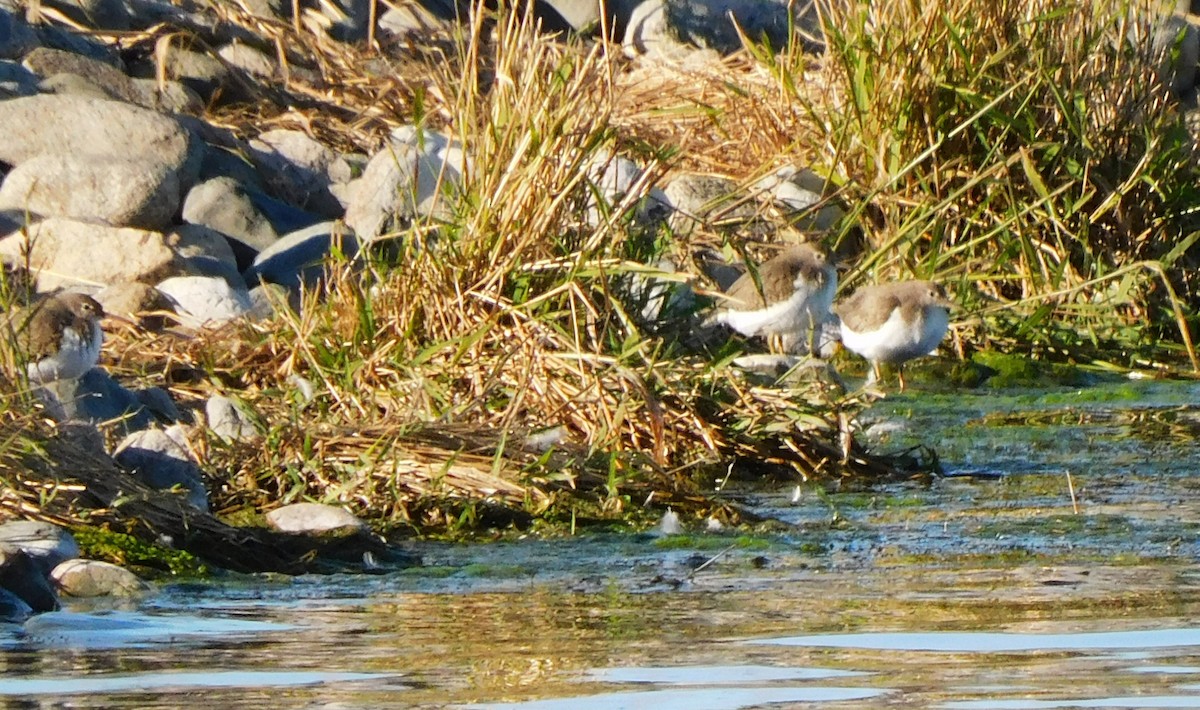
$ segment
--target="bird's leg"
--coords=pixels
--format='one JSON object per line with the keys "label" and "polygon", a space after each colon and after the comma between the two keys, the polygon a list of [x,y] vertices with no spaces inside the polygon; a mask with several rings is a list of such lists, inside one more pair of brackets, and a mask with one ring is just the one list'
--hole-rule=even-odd
{"label": "bird's leg", "polygon": [[897,370],[899,382],[899,390],[902,394],[905,390],[906,385],[903,373],[903,367],[902,363],[897,365]]}
{"label": "bird's leg", "polygon": [[880,363],[872,361],[871,363],[871,369],[867,380],[864,386],[869,386],[881,380],[881,376]]}

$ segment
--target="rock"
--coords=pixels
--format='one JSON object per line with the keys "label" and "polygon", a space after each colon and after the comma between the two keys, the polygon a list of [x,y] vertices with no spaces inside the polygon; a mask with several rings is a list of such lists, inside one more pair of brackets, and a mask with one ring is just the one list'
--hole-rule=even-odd
{"label": "rock", "polygon": [[256,321],[269,319],[289,309],[293,312],[300,312],[299,293],[295,291],[290,291],[285,287],[274,283],[262,282],[250,290],[251,309],[247,317]]}
{"label": "rock", "polygon": [[[594,189],[589,197],[586,215],[587,223],[593,227],[602,223],[611,211],[619,205],[629,191],[634,188],[642,176],[642,169],[634,162],[620,156],[615,156],[603,149],[589,155],[588,176]],[[669,201],[661,190],[653,189],[646,197],[638,201],[634,207],[636,215],[643,224],[648,223],[656,216],[666,216],[669,212]],[[603,205],[597,204],[597,195],[603,201]]]}
{"label": "rock", "polygon": [[12,545],[0,544],[0,588],[12,593],[30,607],[33,612],[38,613],[57,610],[60,606],[56,594],[37,564],[26,552]]}
{"label": "rock", "polygon": [[217,51],[217,55],[228,64],[241,70],[250,76],[274,81],[282,78],[282,73],[275,58],[251,46],[238,42],[233,42],[222,47]]}
{"label": "rock", "polygon": [[163,430],[149,429],[131,434],[121,441],[114,454],[115,461],[124,468],[130,470],[137,478],[150,487],[163,490],[178,486],[186,490],[186,502],[193,507],[206,512],[209,507],[201,470],[192,458],[187,449]]}
{"label": "rock", "polygon": [[104,61],[57,49],[41,47],[32,51],[22,59],[22,64],[32,72],[47,80],[60,75],[74,76],[85,80],[109,97],[121,101],[133,102],[137,96],[132,80],[120,69]]}
{"label": "rock", "polygon": [[201,327],[207,325],[218,325],[247,314],[251,308],[250,296],[246,291],[234,289],[225,279],[218,277],[195,276],[172,277],[158,283],[157,288],[171,300],[184,325],[191,327]]}
{"label": "rock", "polygon": [[50,575],[62,593],[72,597],[85,598],[108,596],[134,596],[148,591],[150,586],[130,571],[114,564],[101,561],[77,559],[64,562],[53,569]]}
{"label": "rock", "polygon": [[1159,57],[1158,75],[1160,79],[1172,92],[1177,97],[1194,99],[1197,82],[1197,66],[1200,61],[1200,31],[1186,19],[1177,15],[1167,15],[1161,19],[1153,30],[1151,41],[1154,54]]}
{"label": "rock", "polygon": [[736,181],[723,176],[689,173],[677,175],[664,189],[663,194],[671,209],[669,223],[677,236],[687,236],[698,228],[709,226],[713,219],[752,219],[756,210],[753,205],[745,202],[737,204],[739,189]]}
{"label": "rock", "polygon": [[185,261],[189,274],[204,276],[217,276],[225,279],[234,290],[243,290],[247,287],[238,267],[238,261],[229,242],[222,233],[202,225],[184,224],[174,229],[170,236],[174,238],[176,252]]}
{"label": "rock", "polygon": [[218,177],[196,185],[188,194],[184,202],[182,216],[185,222],[208,227],[223,234],[228,238],[239,241],[257,250],[265,249],[279,237],[270,221],[256,206],[244,187],[231,178]]}
{"label": "rock", "polygon": [[36,32],[25,21],[6,9],[0,9],[0,58],[9,59],[19,59],[39,46],[40,42]]}
{"label": "rock", "polygon": [[198,181],[203,182],[217,178],[230,178],[243,189],[266,191],[253,164],[245,155],[250,152],[247,144],[244,149],[237,147],[217,147],[210,144],[205,153]]}
{"label": "rock", "polygon": [[96,98],[106,100],[121,100],[103,87],[86,78],[71,73],[59,73],[51,76],[39,82],[37,86],[39,92],[47,94],[71,95]]}
{"label": "rock", "polygon": [[59,154],[45,154],[24,161],[8,173],[0,187],[0,208],[27,209],[46,216],[98,222],[116,227],[131,227],[159,231],[170,225],[179,207],[180,187],[176,174],[170,166],[154,160]]}
{"label": "rock", "polygon": [[[248,83],[244,76],[234,74],[218,59],[206,54],[173,45],[166,53],[163,67],[167,79],[178,81],[199,96],[204,105],[223,105],[244,101],[250,98]],[[156,78],[159,67],[152,58],[131,66],[130,74],[135,77],[149,79]]]}
{"label": "rock", "polygon": [[338,222],[326,222],[286,235],[261,252],[244,275],[246,283],[272,282],[296,289],[303,285],[311,287],[317,284],[325,270],[325,260],[335,245],[345,257],[352,258],[357,254],[358,248],[357,240],[353,234],[344,233],[346,229]]}
{"label": "rock", "polygon": [[644,0],[633,11],[628,21],[622,42],[624,52],[631,56],[643,55],[659,59],[674,60],[682,59],[694,52],[696,48],[682,42],[670,33],[665,0]]}
{"label": "rock", "polygon": [[791,3],[786,0],[646,0],[633,11],[625,36],[624,44],[627,51],[673,59],[680,59],[680,50],[690,47],[712,50],[722,54],[730,54],[741,50],[743,45],[738,28],[752,41],[766,43],[777,52],[788,46],[793,25],[808,51],[820,51],[823,47],[818,13],[812,3]]}
{"label": "rock", "polygon": [[414,1],[389,7],[378,20],[379,33],[399,38],[411,38],[449,32],[452,26],[452,22],[430,11],[420,3]]}
{"label": "rock", "polygon": [[161,233],[133,228],[104,226],[62,218],[48,218],[0,240],[0,255],[21,264],[27,249],[29,262],[35,273],[39,289],[44,291],[66,286],[84,284],[91,286],[132,281],[154,282],[183,271],[183,265],[175,253],[167,237]]}
{"label": "rock", "polygon": [[159,387],[149,387],[134,392],[138,400],[155,418],[162,422],[171,423],[176,423],[184,420],[184,416],[167,391]]}
{"label": "rock", "polygon": [[[546,0],[543,4],[547,8],[546,12],[537,7],[539,17],[551,19],[551,22],[542,24],[545,31],[558,31],[557,24],[574,32],[579,33],[587,32],[598,26],[600,22],[600,9],[604,4],[589,0]],[[553,19],[549,12],[551,8],[558,21],[553,23]]]}
{"label": "rock", "polygon": [[44,24],[34,26],[40,46],[63,50],[108,62],[116,66],[121,66],[121,59],[115,50],[99,42],[69,30],[54,25]]}
{"label": "rock", "polygon": [[34,610],[22,599],[12,592],[0,587],[0,623],[22,623],[28,619],[34,614]]}
{"label": "rock", "polygon": [[38,93],[38,86],[39,80],[37,76],[18,63],[6,60],[0,60],[0,97],[9,98],[34,95]]}
{"label": "rock", "polygon": [[840,204],[827,198],[836,190],[836,186],[811,170],[787,166],[760,180],[755,184],[754,189],[767,196],[778,206],[792,214],[789,218],[793,226],[800,230],[824,232],[832,230],[847,212]]}
{"label": "rock", "polygon": [[278,239],[278,235],[308,227],[321,221],[318,216],[300,210],[256,190],[245,187],[230,178],[218,177],[197,185],[188,194],[183,207],[184,221],[209,227],[225,235],[229,240],[238,242],[257,251],[265,249]]}
{"label": "rock", "polygon": [[281,532],[308,534],[333,534],[360,533],[368,529],[365,523],[343,508],[327,505],[306,502],[287,505],[268,512],[265,517],[270,527]]}
{"label": "rock", "polygon": [[287,130],[273,130],[262,134],[250,143],[254,159],[265,182],[275,194],[288,203],[330,218],[335,218],[344,214],[344,208],[330,190],[332,184],[349,182],[355,175],[355,168],[337,153],[301,131]]}
{"label": "rock", "polygon": [[230,398],[220,395],[213,395],[206,403],[205,412],[209,429],[222,439],[229,441],[247,441],[257,437],[257,431],[251,418]]}
{"label": "rock", "polygon": [[179,81],[168,81],[160,82],[154,79],[132,78],[131,83],[134,94],[133,102],[148,109],[171,114],[202,114],[206,105],[198,94]]}
{"label": "rock", "polygon": [[137,282],[126,282],[108,286],[94,295],[107,313],[125,317],[137,323],[139,327],[153,331],[162,330],[165,324],[162,312],[169,312],[172,307],[170,300],[153,286]]}
{"label": "rock", "polygon": [[393,140],[369,160],[361,178],[353,183],[345,220],[361,240],[368,242],[380,235],[403,227],[417,217],[445,218],[450,214],[449,200],[460,186],[467,161],[460,145],[438,134],[409,127],[403,127],[393,132]]}
{"label": "rock", "polygon": [[0,525],[0,544],[8,545],[23,550],[39,568],[43,574],[47,574],[59,563],[79,556],[80,548],[71,533],[65,529],[48,522],[32,520],[13,520]]}
{"label": "rock", "polygon": [[319,5],[319,13],[310,13],[305,18],[313,32],[322,31],[337,40],[348,43],[359,42],[367,38],[370,15],[371,0],[328,0]]}
{"label": "rock", "polygon": [[104,30],[126,31],[132,28],[130,9],[120,0],[49,0],[46,4],[61,11],[72,20],[93,29]]}
{"label": "rock", "polygon": [[44,396],[49,397],[48,405],[58,421],[80,420],[96,424],[113,421],[125,432],[137,431],[149,427],[153,422],[151,415],[143,406],[135,394],[121,385],[102,368],[96,367],[74,380],[59,380],[43,384],[42,389]]}
{"label": "rock", "polygon": [[106,156],[127,160],[140,158],[169,166],[181,188],[190,187],[198,171],[202,154],[202,144],[193,141],[189,133],[175,120],[143,108],[120,102],[68,95],[38,95],[0,102],[0,124],[7,128],[0,136],[0,162],[16,165],[42,154]]}

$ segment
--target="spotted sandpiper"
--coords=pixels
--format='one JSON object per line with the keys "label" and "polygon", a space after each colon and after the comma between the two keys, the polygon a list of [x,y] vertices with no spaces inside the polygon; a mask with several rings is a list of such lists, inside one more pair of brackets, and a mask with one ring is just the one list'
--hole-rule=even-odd
{"label": "spotted sandpiper", "polygon": [[745,273],[732,284],[725,294],[726,299],[710,322],[724,324],[747,337],[781,335],[787,345],[811,331],[810,352],[816,352],[818,328],[827,319],[837,286],[836,268],[819,249],[809,244],[802,244],[785,250],[757,268],[757,280],[753,271]]}
{"label": "spotted sandpiper", "polygon": [[915,280],[864,286],[833,308],[840,318],[842,341],[845,347],[870,361],[873,370],[868,383],[879,380],[881,363],[891,363],[897,366],[901,392],[905,387],[902,365],[905,361],[929,354],[937,347],[947,332],[949,321],[949,310],[954,306],[940,286],[930,281]]}
{"label": "spotted sandpiper", "polygon": [[89,296],[77,293],[58,293],[38,300],[16,315],[11,322],[16,338],[16,344],[26,364],[27,376],[32,383],[43,384],[58,380],[77,379],[97,365],[104,336],[99,322],[105,315],[100,304]]}

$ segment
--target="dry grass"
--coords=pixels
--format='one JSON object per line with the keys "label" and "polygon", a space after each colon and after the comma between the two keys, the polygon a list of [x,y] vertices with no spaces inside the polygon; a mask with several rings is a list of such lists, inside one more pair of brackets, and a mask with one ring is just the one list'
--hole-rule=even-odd
{"label": "dry grass", "polygon": [[[728,351],[700,353],[642,322],[629,281],[662,255],[686,256],[692,246],[640,227],[630,217],[654,183],[681,169],[727,173],[745,184],[783,164],[811,165],[834,182],[851,217],[826,241],[837,246],[858,229],[866,239],[847,283],[915,274],[949,281],[974,316],[966,347],[989,341],[1071,357],[1094,345],[1122,344],[1127,365],[1174,334],[1185,346],[1195,275],[1178,268],[1190,263],[1191,203],[1196,182],[1175,106],[1155,79],[1155,58],[1124,41],[1132,14],[1117,4],[941,2],[824,3],[828,50],[819,57],[788,48],[777,57],[752,51],[725,59],[666,67],[628,61],[603,44],[558,43],[514,15],[490,16],[414,48],[340,46],[289,24],[255,19],[228,2],[215,5],[222,20],[251,29],[289,65],[315,71],[315,82],[291,72],[253,105],[222,109],[207,118],[247,139],[270,128],[301,128],[334,147],[373,153],[391,128],[411,122],[456,137],[472,159],[461,188],[445,195],[443,216],[402,226],[367,260],[334,263],[321,290],[308,293],[301,313],[184,338],[123,337],[108,351],[116,370],[167,382],[186,406],[219,389],[239,396],[258,412],[264,439],[251,447],[208,441],[200,446],[219,508],[260,510],[304,498],[344,503],[381,524],[431,529],[476,524],[479,501],[510,510],[512,522],[577,512],[616,517],[671,504],[704,514],[720,509],[705,493],[730,469],[807,478],[882,477],[896,473],[893,463],[868,456],[853,439],[852,420],[868,402],[827,390],[820,382],[784,386],[752,380],[728,365]],[[597,207],[592,162],[617,152],[635,156],[648,167],[643,179],[614,204]],[[122,42],[146,51],[168,52],[177,35],[166,26]],[[523,447],[529,432],[560,430],[563,439],[548,453]],[[730,232],[707,232],[695,238],[722,246]],[[313,385],[315,398],[299,396],[295,377]],[[1122,336],[1140,318],[1151,325]]]}

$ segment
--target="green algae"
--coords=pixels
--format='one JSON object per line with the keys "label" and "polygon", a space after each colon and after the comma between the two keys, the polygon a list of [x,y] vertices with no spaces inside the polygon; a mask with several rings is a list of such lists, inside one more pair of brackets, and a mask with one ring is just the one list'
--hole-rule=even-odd
{"label": "green algae", "polygon": [[81,549],[81,557],[106,561],[123,566],[146,578],[178,577],[183,578],[209,577],[210,569],[195,556],[185,551],[145,542],[131,535],[100,528],[76,528],[71,531]]}

